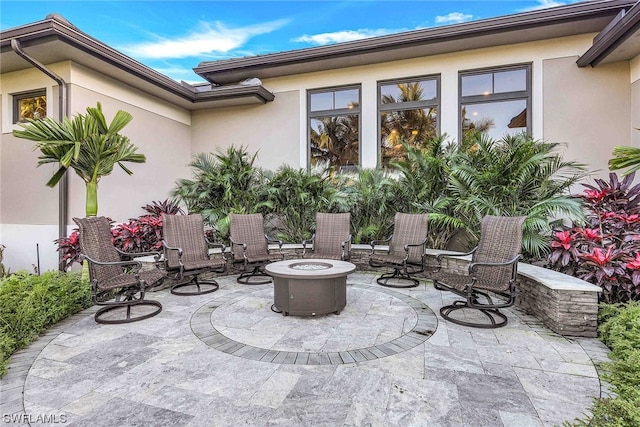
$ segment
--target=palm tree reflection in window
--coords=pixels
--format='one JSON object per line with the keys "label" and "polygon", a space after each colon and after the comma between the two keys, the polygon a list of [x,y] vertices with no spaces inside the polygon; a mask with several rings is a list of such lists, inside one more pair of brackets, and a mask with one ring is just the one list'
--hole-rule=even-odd
{"label": "palm tree reflection in window", "polygon": [[[438,109],[434,106],[421,107],[411,103],[425,101],[423,82],[416,82],[400,83],[394,86],[396,96],[392,94],[382,94],[381,99],[382,108],[381,117],[381,162],[383,167],[388,167],[392,162],[406,159],[406,152],[403,143],[419,147],[432,140],[437,136]],[[395,109],[385,109],[384,105],[394,104]]]}
{"label": "palm tree reflection in window", "polygon": [[331,116],[311,119],[310,140],[311,138],[311,166],[325,163],[340,170],[349,169],[359,164],[359,115],[343,115],[341,116]]}
{"label": "palm tree reflection in window", "polygon": [[46,95],[41,96],[36,96],[26,97],[18,99],[19,117],[19,121],[23,121],[29,119],[38,119],[46,117],[46,108],[47,106]]}

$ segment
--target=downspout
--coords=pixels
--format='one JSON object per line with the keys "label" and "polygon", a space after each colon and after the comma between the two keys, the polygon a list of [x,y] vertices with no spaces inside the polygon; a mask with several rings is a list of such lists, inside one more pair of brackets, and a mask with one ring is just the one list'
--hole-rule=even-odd
{"label": "downspout", "polygon": [[[58,108],[59,114],[59,120],[62,122],[68,116],[67,85],[65,81],[59,76],[44,65],[23,51],[19,39],[11,39],[11,47],[14,52],[52,79],[58,84],[59,90],[59,104]],[[59,192],[59,215],[58,232],[59,238],[67,237],[66,223],[68,203],[68,183],[67,174],[64,174],[58,184]],[[59,269],[63,271],[62,258],[62,254],[60,251],[59,256]]]}

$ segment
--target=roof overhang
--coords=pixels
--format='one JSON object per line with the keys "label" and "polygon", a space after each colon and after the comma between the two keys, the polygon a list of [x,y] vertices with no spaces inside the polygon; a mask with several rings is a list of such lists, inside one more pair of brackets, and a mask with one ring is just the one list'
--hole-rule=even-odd
{"label": "roof overhang", "polygon": [[590,66],[594,67],[600,64],[604,64],[630,60],[640,54],[640,1],[629,9],[621,11],[616,18],[595,37],[591,48],[580,57],[577,62],[578,66],[583,67]]}
{"label": "roof overhang", "polygon": [[274,95],[261,85],[249,85],[235,84],[224,86],[193,86],[175,81],[115,50],[84,33],[60,16],[50,15],[45,20],[0,32],[0,74],[31,68],[30,64],[14,52],[11,46],[11,39],[18,39],[24,51],[45,65],[67,61],[71,61],[99,72],[135,88],[189,110],[251,104],[262,104],[274,100]]}
{"label": "roof overhang", "polygon": [[622,0],[596,0],[466,23],[407,32],[326,46],[270,54],[200,63],[193,71],[214,84],[226,84],[254,77],[264,79],[309,72],[319,71],[434,55],[474,49],[598,32],[605,28],[621,10],[632,7],[636,1]]}

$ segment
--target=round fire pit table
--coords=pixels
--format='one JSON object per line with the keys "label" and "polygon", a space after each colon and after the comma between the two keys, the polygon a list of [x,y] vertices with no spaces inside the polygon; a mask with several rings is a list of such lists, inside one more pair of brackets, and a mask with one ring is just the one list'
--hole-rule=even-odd
{"label": "round fire pit table", "polygon": [[331,313],[339,314],[346,304],[346,276],[355,270],[356,266],[351,263],[337,260],[315,259],[295,259],[275,262],[266,265],[265,269],[269,275],[273,277],[274,287],[274,306],[285,315],[312,316]]}

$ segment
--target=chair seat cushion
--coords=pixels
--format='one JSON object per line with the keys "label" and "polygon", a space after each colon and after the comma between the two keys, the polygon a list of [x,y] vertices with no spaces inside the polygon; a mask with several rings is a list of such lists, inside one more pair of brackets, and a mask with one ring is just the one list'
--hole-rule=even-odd
{"label": "chair seat cushion", "polygon": [[[108,290],[118,288],[125,288],[135,286],[139,286],[139,283],[134,274],[128,274],[124,273],[103,281],[99,283],[98,287],[103,290]],[[165,278],[167,272],[157,269],[152,269],[154,270],[142,271],[139,274],[140,279],[145,281],[147,287],[150,287]]]}
{"label": "chair seat cushion", "polygon": [[467,275],[456,274],[451,272],[443,271],[432,273],[428,274],[429,279],[442,283],[448,287],[452,289],[461,293],[464,293],[466,286],[471,283],[471,278]]}
{"label": "chair seat cushion", "polygon": [[259,254],[248,256],[247,257],[247,262],[252,263],[257,263],[268,262],[276,260],[280,260],[284,257],[280,254],[270,254],[266,253],[268,254]]}
{"label": "chair seat cushion", "polygon": [[226,265],[226,261],[221,259],[202,259],[204,260],[190,261],[184,262],[184,270],[186,271],[204,269],[212,268],[213,269],[217,269],[222,267]]}
{"label": "chair seat cushion", "polygon": [[310,253],[305,254],[305,258],[327,259],[341,260],[342,258],[342,254],[340,253],[337,254],[325,253],[310,252]]}
{"label": "chair seat cushion", "polygon": [[402,266],[404,263],[404,257],[402,256],[383,254],[372,254],[370,257],[370,261],[375,263],[382,264],[387,264],[398,265]]}

